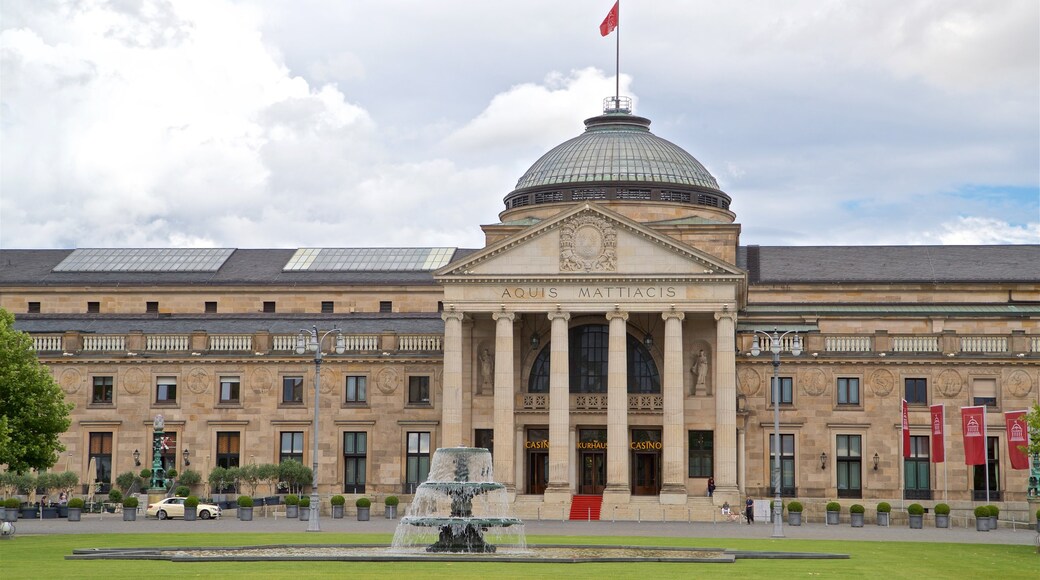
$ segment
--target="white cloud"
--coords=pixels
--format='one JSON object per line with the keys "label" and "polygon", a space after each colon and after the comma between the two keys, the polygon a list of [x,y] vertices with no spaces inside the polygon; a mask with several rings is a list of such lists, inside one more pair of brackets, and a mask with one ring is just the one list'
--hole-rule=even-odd
{"label": "white cloud", "polygon": [[933,239],[944,245],[1017,244],[1033,244],[1040,243],[1040,222],[1034,222],[1022,225],[1015,225],[997,219],[976,217],[961,217],[952,222],[943,223],[938,231],[926,236],[926,239]]}

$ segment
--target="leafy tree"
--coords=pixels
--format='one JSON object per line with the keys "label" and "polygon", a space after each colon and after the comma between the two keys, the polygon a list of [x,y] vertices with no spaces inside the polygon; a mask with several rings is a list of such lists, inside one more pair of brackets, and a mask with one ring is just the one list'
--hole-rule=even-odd
{"label": "leafy tree", "polygon": [[1029,444],[1024,447],[1024,451],[1030,456],[1040,454],[1040,403],[1035,403],[1026,416],[1029,433]]}
{"label": "leafy tree", "polygon": [[118,475],[116,478],[116,486],[125,494],[130,494],[135,489],[141,487],[142,480],[132,472],[128,471]]}
{"label": "leafy tree", "polygon": [[313,482],[311,469],[299,462],[294,460],[286,460],[279,465],[278,470],[280,483],[289,489],[290,493],[300,494],[304,486]]}
{"label": "leafy tree", "polygon": [[258,487],[261,482],[259,471],[259,466],[254,464],[248,464],[238,468],[239,481],[248,486],[250,491],[249,496],[255,496]]}
{"label": "leafy tree", "polygon": [[277,465],[268,463],[266,464],[262,464],[257,467],[258,477],[261,481],[267,483],[269,487],[269,493],[274,493],[274,488],[279,480],[279,471]]}
{"label": "leafy tree", "polygon": [[30,469],[45,469],[51,467],[64,449],[58,438],[70,427],[69,414],[73,406],[65,402],[64,394],[48,370],[37,358],[29,334],[13,329],[14,315],[0,308],[0,464],[6,464],[9,470],[21,472]]}

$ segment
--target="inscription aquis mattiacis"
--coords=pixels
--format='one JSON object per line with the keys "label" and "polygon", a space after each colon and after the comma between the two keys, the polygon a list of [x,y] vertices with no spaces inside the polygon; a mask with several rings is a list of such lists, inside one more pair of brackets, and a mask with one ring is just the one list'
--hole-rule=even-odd
{"label": "inscription aquis mattiacis", "polygon": [[502,288],[500,295],[500,299],[527,300],[552,299],[588,299],[592,300],[607,299],[631,300],[648,299],[665,299],[676,298],[679,294],[677,288],[673,286],[604,286],[590,287],[518,286]]}

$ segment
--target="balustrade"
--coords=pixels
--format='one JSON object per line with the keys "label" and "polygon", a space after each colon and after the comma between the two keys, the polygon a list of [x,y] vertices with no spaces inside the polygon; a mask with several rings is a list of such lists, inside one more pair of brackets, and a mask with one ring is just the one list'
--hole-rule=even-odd
{"label": "balustrade", "polygon": [[83,350],[92,352],[107,351],[121,351],[126,350],[126,340],[124,335],[83,335]]}
{"label": "balustrade", "polygon": [[961,352],[970,353],[1004,353],[1008,351],[1008,341],[1006,337],[1000,336],[966,336],[960,338],[960,348]]}
{"label": "balustrade", "polygon": [[209,350],[214,351],[247,351],[252,350],[252,335],[211,335],[209,338]]}
{"label": "balustrade", "polygon": [[186,335],[146,335],[146,350],[151,351],[185,351],[189,349],[190,337]]}
{"label": "balustrade", "polygon": [[867,352],[871,351],[871,338],[867,336],[829,336],[825,338],[825,350],[829,352]]}
{"label": "balustrade", "polygon": [[53,335],[49,336],[43,335],[35,335],[32,337],[34,350],[38,352],[51,351],[59,351],[63,350],[63,337],[59,335]]}
{"label": "balustrade", "polygon": [[442,337],[439,335],[400,335],[398,343],[399,350],[406,351],[438,351],[442,350]]}
{"label": "balustrade", "polygon": [[892,338],[892,348],[893,352],[907,352],[911,353],[920,352],[939,352],[939,338],[935,336],[898,336]]}

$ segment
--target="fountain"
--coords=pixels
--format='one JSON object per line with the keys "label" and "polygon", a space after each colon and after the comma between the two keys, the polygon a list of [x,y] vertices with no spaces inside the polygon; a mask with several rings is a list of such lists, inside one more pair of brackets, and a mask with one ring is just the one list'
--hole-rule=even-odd
{"label": "fountain", "polygon": [[504,485],[494,482],[491,455],[487,449],[458,447],[435,450],[427,480],[418,487],[413,501],[398,527],[392,543],[392,550],[404,551],[427,543],[426,552],[475,553],[496,553],[496,545],[487,542],[486,537],[490,536],[500,544],[507,544],[513,549],[526,550],[522,520],[508,516],[508,497]]}

